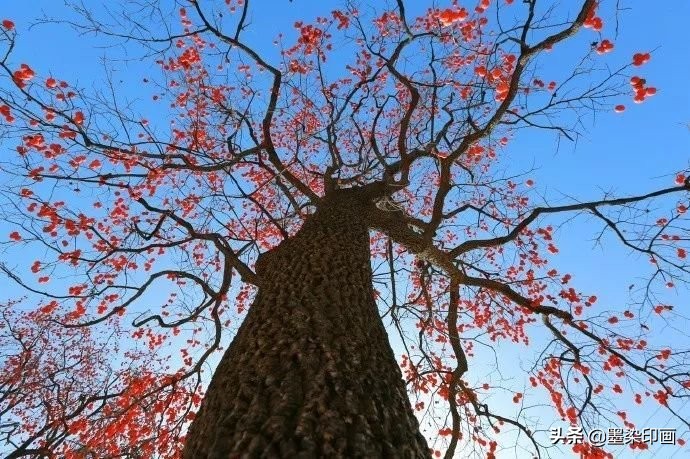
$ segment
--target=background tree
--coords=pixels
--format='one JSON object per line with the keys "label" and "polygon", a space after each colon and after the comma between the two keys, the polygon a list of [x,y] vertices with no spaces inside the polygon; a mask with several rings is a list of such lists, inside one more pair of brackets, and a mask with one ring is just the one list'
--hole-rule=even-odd
{"label": "background tree", "polygon": [[[53,74],[40,75],[13,53],[17,36],[13,21],[3,20],[0,98],[4,144],[15,148],[3,161],[3,216],[11,224],[2,272],[36,299],[35,308],[4,307],[1,427],[9,457],[227,457],[240,454],[294,457],[354,457],[494,456],[509,443],[539,456],[552,453],[545,422],[535,422],[520,390],[472,377],[472,368],[483,364],[476,347],[496,343],[541,346],[527,377],[533,391],[544,390],[554,418],[582,428],[634,423],[612,397],[626,397],[638,404],[650,397],[688,425],[681,408],[690,384],[687,350],[649,343],[647,333],[656,315],[683,318],[655,296],[658,287],[687,281],[687,179],[681,170],[667,188],[639,190],[641,194],[555,204],[528,195],[532,183],[505,173],[504,161],[520,161],[507,147],[521,129],[548,130],[574,140],[582,117],[600,109],[623,112],[626,99],[643,102],[657,92],[638,71],[652,56],[644,51],[627,58],[605,56],[614,46],[604,31],[602,3],[482,1],[476,6],[427,5],[347,3],[325,16],[294,24],[294,32],[276,37],[280,56],[273,58],[245,38],[253,12],[267,6],[231,0],[221,3],[121,2],[122,11],[103,10],[103,17],[76,4],[82,20],[71,25],[143,53],[161,72],[143,76],[157,110],[143,117],[148,104],[122,100],[112,73],[99,89],[88,91]],[[558,252],[554,222],[585,214],[593,227],[649,260],[654,268],[635,306],[617,312],[572,285],[572,275],[553,268],[551,257]],[[551,50],[570,43],[582,54],[560,81],[549,81],[539,73]],[[206,367],[240,318],[241,324],[200,402]],[[383,324],[398,335],[403,381]],[[585,442],[572,449],[588,457],[604,456],[602,448]],[[488,401],[494,392],[507,394],[520,409]],[[415,409],[435,442],[431,450],[421,433]],[[40,255],[11,262],[13,253],[27,254],[38,246]]]}

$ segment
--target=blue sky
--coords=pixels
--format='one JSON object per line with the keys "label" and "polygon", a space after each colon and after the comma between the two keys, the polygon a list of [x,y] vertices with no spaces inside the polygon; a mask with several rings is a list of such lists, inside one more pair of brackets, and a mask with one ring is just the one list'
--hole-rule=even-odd
{"label": "blue sky", "polygon": [[[653,51],[651,61],[639,71],[660,92],[640,105],[632,104],[632,96],[620,100],[628,109],[622,114],[604,111],[585,119],[582,135],[575,144],[564,140],[558,144],[552,135],[526,131],[518,135],[507,150],[512,170],[516,172],[537,168],[530,176],[536,181],[535,196],[545,194],[552,203],[567,202],[567,195],[583,200],[600,198],[602,191],[614,191],[619,195],[644,192],[672,185],[674,173],[690,167],[688,152],[690,141],[690,56],[687,50],[687,20],[690,16],[690,1],[658,2],[622,1],[616,48],[610,56],[612,62],[618,62],[638,51]],[[85,88],[98,88],[104,82],[101,58],[122,52],[119,48],[111,49],[94,46],[104,43],[68,30],[64,25],[49,24],[33,25],[43,12],[49,17],[62,18],[71,15],[62,3],[51,0],[32,0],[23,2],[5,2],[0,16],[15,21],[18,33],[15,63],[28,61],[39,75],[54,74]],[[597,293],[602,303],[613,305],[612,310],[629,301],[629,286],[648,271],[646,261],[622,248],[612,239],[606,239],[602,249],[591,242],[595,234],[587,221],[581,219],[570,223],[558,232],[560,252],[554,262],[573,273],[580,289]],[[256,0],[253,4],[254,12],[245,36],[247,41],[259,43],[258,48],[274,54],[273,38],[282,29],[291,34],[293,21],[328,14],[339,2],[301,0]],[[116,79],[124,95],[148,100],[150,93],[141,91],[140,78],[157,67],[153,63],[109,62],[121,72]],[[561,58],[566,63],[571,56],[566,52],[554,54],[553,59],[543,67],[543,73],[557,75]],[[665,293],[676,306],[687,311],[688,291],[680,290]],[[668,427],[668,416],[652,408],[647,426]],[[665,338],[673,336],[671,344],[688,346],[688,341],[679,334],[661,330]],[[8,226],[0,222],[0,236],[9,233]],[[661,451],[655,457],[671,457],[674,452]],[[594,32],[584,31],[593,41],[599,39]],[[688,452],[681,452],[675,457],[686,457]],[[612,27],[606,29],[608,38],[612,33]]]}

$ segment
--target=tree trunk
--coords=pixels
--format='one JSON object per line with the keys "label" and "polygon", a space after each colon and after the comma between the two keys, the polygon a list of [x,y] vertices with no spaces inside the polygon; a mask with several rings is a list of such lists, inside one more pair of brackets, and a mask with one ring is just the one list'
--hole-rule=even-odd
{"label": "tree trunk", "polygon": [[189,430],[184,455],[186,459],[250,457],[291,458],[333,457],[359,458],[364,457],[409,458],[429,457],[429,451],[412,411],[404,383],[374,301],[366,211],[367,205],[354,190],[340,190],[322,204],[296,235],[262,257],[257,264],[260,288],[244,322],[216,370],[197,416]]}

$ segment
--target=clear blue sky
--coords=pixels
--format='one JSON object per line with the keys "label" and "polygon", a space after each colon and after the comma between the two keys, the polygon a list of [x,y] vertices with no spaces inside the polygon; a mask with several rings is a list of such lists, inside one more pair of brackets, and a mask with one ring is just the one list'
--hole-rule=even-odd
{"label": "clear blue sky", "polygon": [[[611,54],[612,62],[623,62],[621,56],[632,56],[633,52],[654,50],[651,61],[639,71],[660,91],[641,105],[634,105],[631,97],[620,101],[628,107],[625,113],[602,112],[585,120],[583,135],[576,144],[563,141],[558,148],[552,135],[523,131],[507,150],[514,171],[524,171],[536,165],[537,170],[529,176],[536,180],[535,193],[542,193],[555,202],[560,194],[584,200],[600,198],[602,190],[614,190],[620,195],[642,192],[671,185],[676,171],[690,167],[690,61],[688,25],[690,2],[682,0],[661,2],[622,0],[620,17],[619,32],[615,50]],[[99,64],[101,58],[122,51],[94,47],[97,42],[89,36],[80,36],[62,25],[48,24],[31,26],[43,14],[57,18],[72,17],[63,4],[54,0],[4,1],[0,18],[11,18],[16,24],[18,35],[14,63],[29,62],[39,75],[53,74],[84,87],[99,87],[103,81],[103,66]],[[575,275],[579,289],[598,293],[601,302],[617,309],[628,301],[628,286],[647,271],[646,261],[622,248],[609,237],[603,250],[593,245],[591,239],[595,234],[584,221],[578,220],[563,228],[558,234],[560,252],[555,263]],[[339,2],[303,0],[254,0],[254,13],[245,36],[247,41],[261,43],[258,47],[272,54],[276,50],[271,43],[280,30],[291,33],[293,21],[328,14]],[[150,98],[150,94],[141,92],[140,78],[156,66],[151,63],[113,63],[123,73],[117,78],[126,97]],[[688,291],[668,292],[669,298],[679,309],[688,311]],[[668,427],[668,416],[652,407],[649,414],[654,415],[646,426]],[[559,59],[567,60],[571,56],[554,53],[554,59],[543,67],[543,74],[558,73]],[[662,450],[654,457],[669,458],[676,450]],[[0,239],[10,232],[9,226],[0,222]],[[599,40],[594,32],[584,31],[593,41]],[[613,30],[609,25],[604,36],[612,38]],[[2,295],[15,296],[12,286],[9,292],[3,289]],[[420,0],[408,0],[409,4],[421,4]],[[677,344],[690,347],[687,339]],[[675,457],[687,457],[687,451]],[[677,333],[674,339],[683,340]]]}

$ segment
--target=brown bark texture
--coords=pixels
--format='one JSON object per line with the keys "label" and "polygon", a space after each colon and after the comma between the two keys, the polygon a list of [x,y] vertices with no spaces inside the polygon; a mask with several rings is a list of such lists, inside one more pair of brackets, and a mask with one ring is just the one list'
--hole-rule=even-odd
{"label": "brown bark texture", "polygon": [[410,405],[405,386],[374,300],[366,210],[371,203],[355,190],[340,190],[325,200],[296,235],[262,256],[257,264],[257,273],[261,281],[256,298],[237,334],[216,370],[196,418],[190,427],[184,452],[184,459],[257,458],[306,458],[329,457],[358,458],[429,458],[429,450]]}

